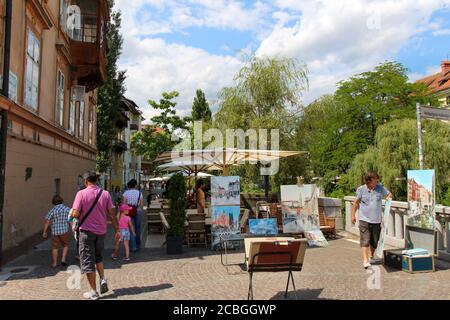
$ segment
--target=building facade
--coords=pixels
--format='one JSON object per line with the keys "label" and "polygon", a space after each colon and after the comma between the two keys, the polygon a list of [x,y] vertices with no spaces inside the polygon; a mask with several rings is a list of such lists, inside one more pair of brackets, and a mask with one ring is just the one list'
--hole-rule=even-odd
{"label": "building facade", "polygon": [[430,95],[438,99],[442,107],[446,108],[450,108],[450,60],[444,60],[441,64],[441,71],[438,73],[419,80],[417,81],[426,85],[429,90]]}
{"label": "building facade", "polygon": [[[12,16],[9,67],[9,82],[8,99],[0,97],[0,107],[7,115],[5,171],[2,241],[3,262],[17,256],[41,241],[42,225],[45,214],[51,207],[51,199],[56,194],[61,195],[69,206],[82,184],[81,176],[87,170],[95,170],[96,146],[96,120],[97,88],[104,82],[106,53],[105,30],[109,15],[106,0],[13,0],[11,11]],[[0,0],[0,10],[4,10],[5,0]]]}
{"label": "building facade", "polygon": [[123,96],[121,103],[122,119],[119,120],[117,124],[118,131],[114,149],[113,160],[110,173],[111,181],[111,192],[118,186],[123,192],[129,180],[134,179],[141,183],[142,179],[142,161],[141,156],[136,155],[131,149],[132,136],[137,132],[141,131],[142,127],[141,124],[144,119],[141,112],[135,102]]}

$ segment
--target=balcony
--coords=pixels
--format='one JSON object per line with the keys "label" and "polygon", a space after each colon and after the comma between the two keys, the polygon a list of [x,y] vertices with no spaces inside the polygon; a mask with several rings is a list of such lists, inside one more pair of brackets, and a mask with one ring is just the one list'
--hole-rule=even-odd
{"label": "balcony", "polygon": [[130,130],[133,131],[139,131],[139,125],[137,124],[132,123],[130,126]]}
{"label": "balcony", "polygon": [[113,148],[114,153],[120,154],[125,152],[128,151],[128,147],[127,142],[126,142],[122,140],[118,139],[114,141]]}
{"label": "balcony", "polygon": [[128,123],[130,120],[125,113],[126,112],[121,112],[120,116],[119,117],[116,122],[116,127],[121,130],[127,128],[128,124]]}
{"label": "balcony", "polygon": [[109,17],[108,9],[106,0],[95,0],[96,4],[92,5],[93,1],[88,4],[82,0],[71,1],[73,5],[78,5],[80,8],[79,16],[75,16],[74,21],[74,27],[67,30],[66,31],[70,39],[70,52],[72,63],[72,75],[77,84],[85,86],[88,93],[104,83],[105,79],[106,49],[105,30],[107,21]]}

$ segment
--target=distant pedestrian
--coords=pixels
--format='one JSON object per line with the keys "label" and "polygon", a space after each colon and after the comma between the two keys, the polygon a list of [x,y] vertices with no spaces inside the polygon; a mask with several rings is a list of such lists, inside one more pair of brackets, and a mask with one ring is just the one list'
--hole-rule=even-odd
{"label": "distant pedestrian", "polygon": [[51,249],[51,264],[53,268],[57,268],[58,252],[59,248],[62,247],[63,251],[62,252],[61,267],[67,267],[68,243],[69,222],[67,218],[70,211],[70,208],[64,205],[64,201],[59,195],[55,195],[52,200],[52,204],[55,206],[46,214],[46,221],[44,225],[43,238],[48,239],[48,230],[51,225],[52,240]]}
{"label": "distant pedestrian", "polygon": [[114,190],[113,197],[114,203],[116,207],[119,207],[121,203],[122,199],[122,195],[120,187],[116,186]]}
{"label": "distant pedestrian", "polygon": [[116,239],[115,244],[115,250],[112,256],[113,261],[118,259],[118,257],[120,248],[120,244],[123,243],[125,251],[125,256],[123,260],[126,262],[130,262],[130,244],[131,234],[136,235],[135,230],[130,217],[128,216],[129,212],[132,208],[126,204],[122,204],[119,209],[120,213],[119,222],[119,227],[121,235],[121,239]]}
{"label": "distant pedestrian", "polygon": [[150,208],[152,200],[152,194],[150,191],[147,196],[147,207]]}
{"label": "distant pedestrian", "polygon": [[104,246],[104,240],[107,233],[107,213],[108,213],[115,231],[115,239],[120,239],[121,237],[112,199],[109,193],[104,191],[97,186],[98,177],[95,173],[89,172],[83,176],[86,189],[78,192],[73,203],[71,216],[79,220],[78,230],[80,263],[82,273],[86,275],[92,291],[84,293],[83,297],[87,299],[96,300],[100,297],[96,289],[96,270],[100,277],[100,293],[103,294],[108,291],[108,284],[104,274],[103,254]]}
{"label": "distant pedestrian", "polygon": [[195,194],[196,198],[197,210],[198,214],[203,214],[205,213],[206,203],[206,199],[204,190],[205,186],[205,185],[204,181],[200,179],[200,180],[197,181]]}
{"label": "distant pedestrian", "polygon": [[131,251],[135,252],[141,249],[141,225],[144,202],[143,196],[140,190],[136,189],[138,184],[136,180],[132,178],[127,185],[129,189],[123,194],[123,203],[124,203],[132,207],[129,213],[131,219],[135,230],[135,237],[133,234],[131,237]]}

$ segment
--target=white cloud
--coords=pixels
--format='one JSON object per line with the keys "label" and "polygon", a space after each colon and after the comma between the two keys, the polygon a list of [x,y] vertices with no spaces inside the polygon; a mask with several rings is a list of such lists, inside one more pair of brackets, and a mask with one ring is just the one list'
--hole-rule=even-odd
{"label": "white cloud", "polygon": [[287,56],[300,59],[308,64],[311,78],[311,90],[306,96],[307,103],[316,98],[319,93],[327,92],[332,93],[335,87],[335,83],[352,75],[374,67],[385,60],[393,58],[409,39],[415,35],[430,30],[435,30],[439,25],[438,21],[430,21],[433,13],[438,9],[442,8],[447,1],[432,0],[426,1],[405,0],[401,1],[383,0],[362,0],[357,2],[348,0],[334,1],[309,0],[305,1],[285,0],[277,0],[277,5],[281,8],[301,12],[302,18],[295,26],[287,27],[276,27],[270,35],[262,42],[258,51],[258,55],[279,56]]}
{"label": "white cloud", "polygon": [[[450,0],[347,0],[338,1],[318,0],[296,0],[256,1],[249,5],[237,0],[116,0],[116,8],[121,9],[123,14],[123,32],[125,40],[121,67],[127,69],[127,95],[141,106],[148,119],[156,113],[147,107],[147,99],[159,100],[162,91],[178,90],[182,94],[178,100],[180,113],[189,113],[196,88],[205,89],[208,98],[214,101],[220,88],[232,84],[234,74],[242,64],[234,50],[227,52],[228,45],[221,48],[228,55],[215,55],[198,48],[162,41],[165,33],[184,32],[190,27],[203,27],[252,32],[255,36],[259,55],[295,57],[309,65],[310,90],[305,96],[305,102],[310,102],[324,94],[334,92],[336,83],[354,74],[371,69],[379,63],[394,57],[403,46],[413,40],[420,47],[423,32],[446,33],[443,20],[432,20],[433,13],[447,4]],[[411,79],[417,79],[423,75],[411,74]],[[247,52],[255,43],[251,43],[245,48]]]}
{"label": "white cloud", "polygon": [[441,29],[433,32],[434,37],[435,36],[439,36],[450,35],[450,29],[446,28],[445,29]]}
{"label": "white cloud", "polygon": [[200,49],[176,44],[169,44],[161,39],[147,39],[140,41],[132,37],[124,40],[124,52],[120,68],[127,69],[127,96],[135,101],[144,112],[144,116],[148,119],[160,113],[148,107],[148,99],[159,101],[162,92],[176,90],[180,92],[180,96],[177,100],[178,104],[177,110],[180,115],[186,115],[190,113],[196,89],[203,89],[212,103],[218,91],[223,87],[231,84],[234,74],[242,63],[237,59],[231,56],[212,55]]}

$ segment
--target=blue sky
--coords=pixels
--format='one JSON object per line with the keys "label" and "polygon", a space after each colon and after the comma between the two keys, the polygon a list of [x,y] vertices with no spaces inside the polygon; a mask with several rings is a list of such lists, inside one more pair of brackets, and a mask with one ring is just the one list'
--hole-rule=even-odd
{"label": "blue sky", "polygon": [[358,73],[369,70],[385,60],[397,60],[408,68],[411,81],[439,71],[440,63],[450,52],[450,0],[301,0],[248,1],[230,0],[116,0],[116,9],[122,10],[123,22],[124,47],[120,67],[127,70],[127,95],[141,106],[148,119],[156,113],[147,106],[147,99],[158,99],[163,91],[178,90],[180,94],[178,111],[181,115],[189,113],[196,88],[203,89],[214,108],[217,107],[217,93],[225,86],[232,85],[234,76],[243,63],[243,54],[255,53],[260,56],[281,56],[295,58],[309,66],[310,90],[302,94],[305,103],[309,103],[325,94],[334,92],[336,83]]}
{"label": "blue sky", "polygon": [[410,170],[412,171],[408,171],[408,179],[413,179],[418,183],[422,185],[429,190],[433,191],[434,171],[435,170]]}

